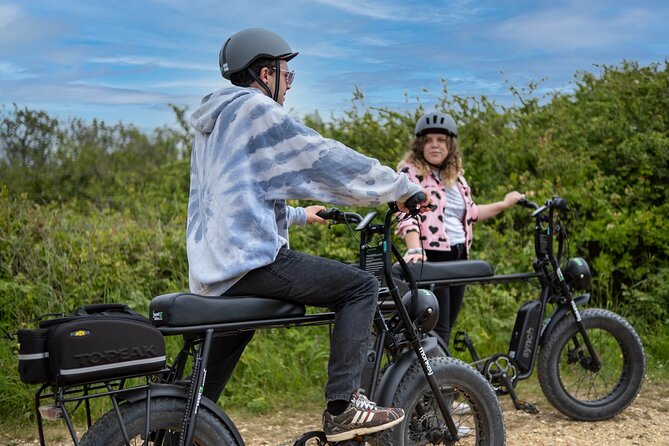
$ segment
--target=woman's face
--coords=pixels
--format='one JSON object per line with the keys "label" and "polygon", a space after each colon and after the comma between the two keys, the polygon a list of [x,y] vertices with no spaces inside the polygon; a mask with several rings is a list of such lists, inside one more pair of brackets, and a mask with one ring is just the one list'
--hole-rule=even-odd
{"label": "woman's face", "polygon": [[425,137],[425,143],[423,147],[423,157],[429,164],[440,167],[448,155],[448,149],[447,144],[448,136],[440,133],[428,133],[424,135]]}

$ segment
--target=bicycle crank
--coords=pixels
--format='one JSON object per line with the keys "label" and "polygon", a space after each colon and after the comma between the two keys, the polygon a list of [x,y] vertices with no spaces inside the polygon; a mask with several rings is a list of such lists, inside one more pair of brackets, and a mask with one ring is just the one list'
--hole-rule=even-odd
{"label": "bicycle crank", "polygon": [[497,394],[502,395],[509,394],[516,410],[521,410],[531,414],[535,414],[539,412],[535,405],[526,401],[519,399],[515,389],[518,379],[517,369],[512,359],[507,356],[502,354],[490,356],[484,366],[484,374],[495,390]]}

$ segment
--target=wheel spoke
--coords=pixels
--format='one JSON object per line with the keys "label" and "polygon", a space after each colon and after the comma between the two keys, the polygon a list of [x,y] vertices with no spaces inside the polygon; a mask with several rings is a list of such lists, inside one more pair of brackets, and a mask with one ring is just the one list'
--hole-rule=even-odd
{"label": "wheel spoke", "polygon": [[583,401],[592,402],[603,400],[615,392],[622,380],[623,360],[621,349],[616,339],[609,333],[603,330],[595,329],[588,329],[588,335],[590,340],[601,364],[598,371],[592,371],[592,360],[580,334],[576,334],[566,346],[573,344],[577,348],[573,349],[566,348],[561,356],[559,370],[562,385],[573,397]]}

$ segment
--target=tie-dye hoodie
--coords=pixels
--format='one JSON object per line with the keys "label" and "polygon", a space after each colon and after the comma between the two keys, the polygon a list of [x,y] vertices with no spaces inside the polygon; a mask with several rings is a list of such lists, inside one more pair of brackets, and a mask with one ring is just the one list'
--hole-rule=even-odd
{"label": "tie-dye hoodie", "polygon": [[187,248],[191,292],[206,295],[221,295],[249,271],[273,262],[279,249],[288,243],[288,225],[307,223],[304,209],[287,206],[285,199],[311,199],[338,205],[376,206],[389,201],[403,201],[421,190],[405,176],[379,164],[377,160],[365,156],[336,141],[325,138],[287,114],[281,106],[258,90],[233,86],[222,89],[205,97],[189,122],[197,130],[192,150],[187,229]]}

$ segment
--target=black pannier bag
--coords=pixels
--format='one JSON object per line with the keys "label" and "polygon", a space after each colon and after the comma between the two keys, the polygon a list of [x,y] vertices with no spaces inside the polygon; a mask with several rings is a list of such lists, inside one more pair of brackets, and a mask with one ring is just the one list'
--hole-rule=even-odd
{"label": "black pannier bag", "polygon": [[122,304],[99,304],[82,306],[71,315],[39,322],[39,328],[32,330],[23,329],[18,331],[19,349],[19,373],[23,383],[34,384],[70,385],[125,376],[152,373],[163,369],[165,365],[165,349],[163,336],[151,323],[148,319]]}

